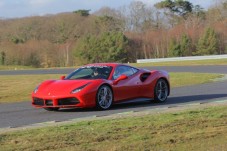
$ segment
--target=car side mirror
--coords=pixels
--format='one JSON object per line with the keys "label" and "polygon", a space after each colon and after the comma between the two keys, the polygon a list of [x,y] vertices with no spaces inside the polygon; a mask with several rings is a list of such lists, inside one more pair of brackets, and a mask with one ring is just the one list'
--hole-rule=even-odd
{"label": "car side mirror", "polygon": [[114,79],[113,85],[117,85],[119,81],[120,81],[124,80],[128,78],[127,76],[123,74],[124,75],[122,75],[115,80]]}
{"label": "car side mirror", "polygon": [[60,79],[63,80],[65,79],[65,76],[61,76]]}

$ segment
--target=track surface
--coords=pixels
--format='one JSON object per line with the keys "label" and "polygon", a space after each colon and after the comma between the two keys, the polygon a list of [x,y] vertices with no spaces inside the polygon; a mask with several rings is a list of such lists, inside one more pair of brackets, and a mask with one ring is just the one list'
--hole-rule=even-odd
{"label": "track surface", "polygon": [[[198,85],[186,87],[175,88],[171,90],[171,95],[168,99],[166,103],[160,104],[151,103],[148,101],[141,100],[137,101],[133,101],[129,103],[114,105],[112,109],[107,111],[97,111],[93,109],[69,109],[61,110],[58,112],[49,112],[42,109],[35,109],[31,106],[30,102],[26,102],[10,104],[0,104],[0,128],[11,127],[18,127],[38,123],[50,121],[61,121],[84,117],[95,116],[102,116],[131,111],[141,111],[153,108],[168,107],[176,106],[176,105],[188,103],[188,104],[195,103],[204,103],[213,101],[218,100],[227,100],[227,81],[222,81],[213,83]],[[150,69],[164,69],[168,71],[175,72],[200,72],[221,73],[227,73],[227,66],[197,66],[195,67],[163,67],[147,68]],[[24,73],[20,71],[8,72],[8,76],[10,74],[16,75]],[[40,70],[39,73],[53,73],[53,71],[45,70]],[[74,69],[65,69],[61,71],[63,75],[69,72],[65,70],[70,70],[71,71]],[[38,74],[33,71],[25,70],[30,72],[26,74]],[[0,75],[3,75],[1,70]]]}

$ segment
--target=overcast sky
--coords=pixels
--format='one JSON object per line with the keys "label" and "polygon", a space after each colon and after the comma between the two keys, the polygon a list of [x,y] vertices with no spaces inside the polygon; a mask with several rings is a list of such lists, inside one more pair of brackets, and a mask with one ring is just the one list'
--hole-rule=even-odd
{"label": "overcast sky", "polygon": [[[101,8],[102,7],[107,6],[113,8],[119,8],[120,6],[127,5],[134,0],[0,0],[0,18],[11,18],[28,16],[43,15],[50,14],[54,14],[62,12],[71,12],[75,10],[82,9],[89,9],[93,12]],[[203,7],[203,8],[207,8],[212,4],[214,0],[189,0],[193,5],[197,5],[197,4]],[[162,1],[160,0],[140,0],[147,4],[152,5],[156,3]]]}

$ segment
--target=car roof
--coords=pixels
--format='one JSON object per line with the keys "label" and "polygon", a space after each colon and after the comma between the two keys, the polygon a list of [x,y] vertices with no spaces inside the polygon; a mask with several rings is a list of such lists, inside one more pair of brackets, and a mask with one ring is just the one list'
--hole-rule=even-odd
{"label": "car roof", "polygon": [[116,63],[92,63],[94,64],[89,64],[84,66],[108,66],[115,67],[119,65],[123,65],[124,64]]}
{"label": "car roof", "polygon": [[134,67],[127,64],[117,63],[95,63],[91,64],[88,64],[83,66],[83,67],[90,66],[110,66],[114,68],[120,65],[125,66],[132,67],[137,69],[140,70],[139,68]]}

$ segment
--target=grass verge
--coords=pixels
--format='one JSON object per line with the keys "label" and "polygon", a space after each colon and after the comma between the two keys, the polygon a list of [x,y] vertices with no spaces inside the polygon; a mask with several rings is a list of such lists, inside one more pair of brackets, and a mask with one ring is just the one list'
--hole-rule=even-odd
{"label": "grass verge", "polygon": [[32,69],[36,69],[34,67],[28,66],[24,66],[10,65],[0,65],[0,70],[21,70]]}
{"label": "grass verge", "polygon": [[220,74],[201,73],[181,72],[177,72],[175,73],[170,73],[170,80],[171,88],[177,87],[188,86],[199,84],[203,84],[207,83],[212,82],[216,79],[218,79],[224,77],[224,75]]}
{"label": "grass verge", "polygon": [[45,75],[18,75],[0,76],[0,82],[1,80],[0,87],[0,103],[5,103],[26,101],[30,100],[30,97],[32,92],[38,84],[45,80],[52,79],[60,79],[60,76],[62,75],[55,75],[49,74],[51,75],[47,75],[43,74]]}
{"label": "grass verge", "polygon": [[201,66],[205,65],[203,66],[212,65],[227,65],[227,59],[215,59],[213,60],[203,60],[187,61],[179,61],[163,62],[147,63],[133,63],[130,65],[140,67],[159,66]]}
{"label": "grass verge", "polygon": [[[227,65],[227,59],[210,59],[206,60],[202,60],[186,61],[178,61],[164,62],[146,63],[130,63],[130,65],[138,67],[158,66],[198,66],[205,65],[203,66],[210,65]],[[49,69],[47,68],[36,68],[28,66],[16,66],[10,65],[8,66],[0,65],[0,70],[18,70],[31,69],[35,70],[36,69]],[[66,68],[68,67],[52,67],[55,68]],[[75,66],[71,67],[68,68],[76,68],[75,67]]]}
{"label": "grass verge", "polygon": [[0,133],[0,142],[1,150],[5,151],[10,150],[61,150],[65,151],[76,150],[100,150],[98,151],[115,150],[123,151],[126,150],[174,150],[178,151],[187,150],[198,150],[202,151],[211,150],[225,150],[227,146],[226,144],[227,136],[227,106],[220,107],[212,107],[200,109],[177,112],[165,113],[160,113],[145,115],[136,115],[125,118],[121,118],[100,120],[87,121],[52,127],[47,127],[35,129],[30,129],[13,132]]}
{"label": "grass verge", "polygon": [[[30,97],[31,93],[38,84],[45,80],[50,79],[60,79],[58,78],[62,75],[57,75],[52,74],[48,75],[27,75],[7,76],[0,76],[0,82],[1,80],[0,87],[0,103],[6,103],[17,102],[26,101],[30,100]],[[217,74],[196,73],[170,73],[170,77],[171,87],[189,86],[190,85],[201,84],[210,82],[214,79],[223,77],[223,75]]]}

